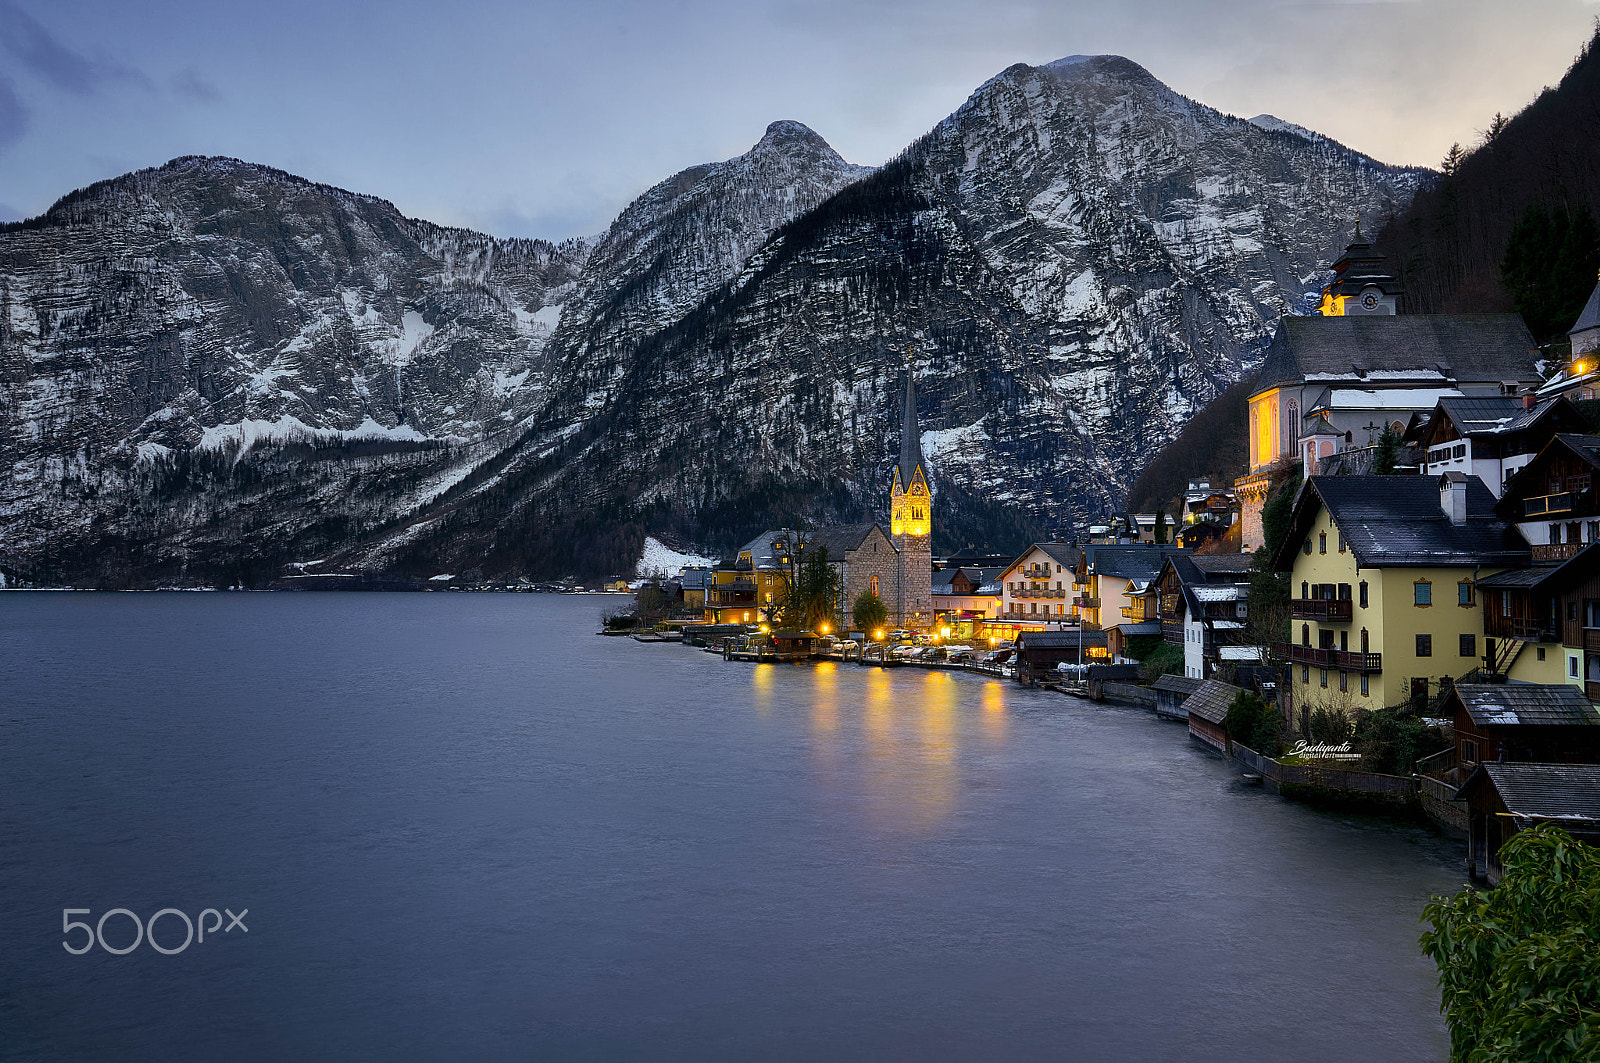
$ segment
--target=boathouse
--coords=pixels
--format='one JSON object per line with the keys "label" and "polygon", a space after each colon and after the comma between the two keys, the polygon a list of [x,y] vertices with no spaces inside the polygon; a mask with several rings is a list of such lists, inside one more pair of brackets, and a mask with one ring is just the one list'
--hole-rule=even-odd
{"label": "boathouse", "polygon": [[1442,705],[1443,713],[1453,718],[1458,779],[1465,778],[1480,763],[1508,761],[1519,762],[1600,763],[1600,713],[1577,686],[1522,684],[1456,684]]}
{"label": "boathouse", "polygon": [[1188,698],[1204,684],[1204,680],[1188,676],[1170,675],[1162,675],[1150,685],[1156,695],[1155,712],[1165,717],[1187,721],[1188,712],[1184,705]]}
{"label": "boathouse", "polygon": [[1190,735],[1226,755],[1230,749],[1225,724],[1226,715],[1236,699],[1243,692],[1242,688],[1217,680],[1207,680],[1183,702],[1188,718]]}
{"label": "boathouse", "polygon": [[1600,764],[1486,763],[1477,766],[1456,795],[1468,805],[1469,827],[1467,862],[1469,874],[1494,886],[1503,872],[1499,859],[1499,848],[1519,831],[1539,823],[1554,822],[1582,841],[1600,845]]}

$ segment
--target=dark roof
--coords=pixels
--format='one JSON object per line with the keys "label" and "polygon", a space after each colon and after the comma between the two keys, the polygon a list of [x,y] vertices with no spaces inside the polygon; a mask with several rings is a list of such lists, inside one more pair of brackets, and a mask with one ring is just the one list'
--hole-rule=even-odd
{"label": "dark roof", "polygon": [[[1521,399],[1513,397],[1441,398],[1435,408],[1465,437],[1505,434],[1525,429],[1549,416],[1564,413],[1571,425],[1578,426],[1586,423],[1581,413],[1564,396],[1555,396],[1525,408]],[[1428,425],[1430,430],[1443,421],[1437,419]]]}
{"label": "dark roof", "polygon": [[1207,680],[1193,692],[1183,704],[1184,709],[1191,715],[1218,725],[1222,724],[1229,709],[1237,698],[1243,692],[1242,688],[1217,680]]}
{"label": "dark roof", "polygon": [[1194,556],[1185,558],[1197,568],[1208,575],[1240,573],[1249,573],[1253,563],[1253,555],[1241,553],[1237,554],[1219,554]]}
{"label": "dark roof", "polygon": [[[1252,389],[1257,392],[1281,384],[1300,382],[1312,377],[1356,381],[1371,371],[1414,371],[1420,379],[1441,380],[1440,365],[1448,369],[1448,379],[1470,382],[1543,382],[1534,368],[1536,344],[1519,314],[1435,315],[1283,316]],[[1400,384],[1400,380],[1386,379],[1382,384]]]}
{"label": "dark roof", "polygon": [[1016,565],[1032,551],[1039,550],[1067,569],[1075,569],[1083,552],[1076,544],[1065,542],[1039,542],[1032,544],[1005,567],[1002,572],[1008,570]]}
{"label": "dark roof", "polygon": [[1476,587],[1485,590],[1508,589],[1528,589],[1537,587],[1556,571],[1558,566],[1552,565],[1542,565],[1529,568],[1512,569],[1476,580]]}
{"label": "dark roof", "polygon": [[826,546],[830,560],[844,560],[847,552],[859,548],[876,525],[872,523],[827,526],[809,533],[808,544],[812,549]]}
{"label": "dark roof", "polygon": [[1080,636],[1084,647],[1102,647],[1106,645],[1106,632],[1102,630],[1083,630],[1073,629],[1060,631],[1023,631],[1018,634],[1017,641],[1021,649],[1045,648],[1074,648],[1079,645]]}
{"label": "dark roof", "polygon": [[1509,812],[1518,818],[1591,821],[1600,820],[1600,765],[1505,762],[1480,764],[1457,793],[1459,797],[1465,797],[1487,784],[1492,784]]}
{"label": "dark roof", "polygon": [[1152,689],[1171,692],[1179,694],[1186,698],[1203,685],[1205,681],[1194,677],[1175,675],[1164,675],[1157,678],[1151,685]]}
{"label": "dark roof", "polygon": [[1451,698],[1461,703],[1471,720],[1479,726],[1600,726],[1600,710],[1596,710],[1579,687],[1567,685],[1511,684],[1456,684]]}
{"label": "dark roof", "polygon": [[1158,574],[1167,556],[1181,554],[1181,547],[1169,544],[1142,544],[1138,545],[1091,545],[1085,549],[1091,570],[1094,574],[1147,582]]}
{"label": "dark roof", "polygon": [[681,586],[686,589],[701,589],[711,582],[711,568],[695,566],[697,567],[685,567],[682,571],[680,576]]}
{"label": "dark roof", "polygon": [[1586,330],[1600,327],[1600,283],[1591,293],[1576,321],[1569,330],[1569,335]]}
{"label": "dark roof", "polygon": [[1527,544],[1510,525],[1492,514],[1496,501],[1479,477],[1466,477],[1467,520],[1453,525],[1440,506],[1440,476],[1352,475],[1348,476],[1313,476],[1305,482],[1296,501],[1291,527],[1273,561],[1277,570],[1289,572],[1319,509],[1326,508],[1362,568],[1390,565],[1525,565],[1531,557]]}
{"label": "dark roof", "polygon": [[1542,586],[1549,586],[1555,591],[1567,590],[1584,582],[1600,569],[1600,544],[1590,544],[1569,559],[1557,564],[1539,564],[1529,568],[1512,570],[1477,580],[1478,586],[1488,589],[1536,589]]}
{"label": "dark roof", "polygon": [[752,555],[752,568],[757,569],[775,567],[778,563],[773,543],[787,536],[792,540],[798,533],[790,529],[769,529],[742,546],[737,553],[742,554],[747,552]]}

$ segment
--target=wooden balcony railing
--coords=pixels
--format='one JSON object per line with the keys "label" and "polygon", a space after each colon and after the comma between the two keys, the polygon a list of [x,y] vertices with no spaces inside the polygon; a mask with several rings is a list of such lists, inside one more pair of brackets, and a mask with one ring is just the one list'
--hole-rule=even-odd
{"label": "wooden balcony railing", "polygon": [[1311,599],[1291,599],[1291,615],[1297,619],[1314,619],[1328,622],[1347,623],[1353,619],[1353,602],[1349,600]]}
{"label": "wooden balcony railing", "polygon": [[1101,599],[1097,597],[1078,597],[1073,599],[1073,605],[1079,608],[1099,609],[1101,605]]}
{"label": "wooden balcony railing", "polygon": [[1556,642],[1560,640],[1560,636],[1553,621],[1537,618],[1491,616],[1485,618],[1485,636],[1498,639],[1517,639],[1533,642]]}
{"label": "wooden balcony railing", "polygon": [[1525,515],[1532,516],[1570,512],[1573,507],[1574,493],[1569,491],[1527,498],[1524,503]]}
{"label": "wooden balcony railing", "polygon": [[1588,681],[1585,684],[1586,695],[1592,702],[1600,702],[1600,682]]}
{"label": "wooden balcony railing", "polygon": [[1271,655],[1278,659],[1311,666],[1349,671],[1373,673],[1381,672],[1381,654],[1343,651],[1333,648],[1321,648],[1280,642],[1272,644]]}
{"label": "wooden balcony railing", "polygon": [[1570,559],[1582,550],[1586,544],[1580,543],[1562,543],[1535,545],[1531,547],[1533,561],[1554,561]]}

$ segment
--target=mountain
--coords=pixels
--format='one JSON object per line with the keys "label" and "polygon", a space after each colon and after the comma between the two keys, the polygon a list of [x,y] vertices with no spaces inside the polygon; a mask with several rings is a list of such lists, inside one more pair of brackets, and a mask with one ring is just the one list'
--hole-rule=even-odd
{"label": "mountain", "polygon": [[1278,316],[1297,306],[1347,239],[1355,218],[1400,207],[1427,175],[1381,165],[1329,140],[1257,126],[1182,98],[1131,61],[1107,55],[1008,68],[902,155],[777,231],[731,279],[670,328],[638,339],[602,378],[587,372],[587,359],[552,364],[547,405],[482,486],[422,515],[432,528],[352,554],[359,563],[424,571],[481,556],[507,568],[549,557],[572,565],[589,527],[663,531],[725,547],[757,524],[881,515],[895,430],[893,407],[908,352],[915,353],[926,450],[939,481],[935,531],[942,544],[1011,540],[1117,508],[1144,458],[1170,439],[1185,419],[1256,359]]}
{"label": "mountain", "polygon": [[914,354],[940,543],[1022,539],[1119,505],[1129,480],[1192,412],[1257,358],[1275,320],[1318,282],[1356,217],[1399,208],[1429,175],[1385,166],[1326,139],[1249,123],[1180,97],[1130,60],[1103,55],[1008,69],[978,89],[962,108],[878,171],[851,166],[801,124],[776,122],[748,154],[675,174],[632,203],[595,244],[506,241],[402,218],[389,204],[231,160],[183,159],[71,194],[40,218],[0,227],[0,454],[11,472],[0,491],[0,572],[27,579],[107,585],[262,582],[293,561],[331,568],[419,575],[473,569],[538,576],[629,568],[647,532],[724,548],[769,520],[861,518],[882,509],[906,354]]}

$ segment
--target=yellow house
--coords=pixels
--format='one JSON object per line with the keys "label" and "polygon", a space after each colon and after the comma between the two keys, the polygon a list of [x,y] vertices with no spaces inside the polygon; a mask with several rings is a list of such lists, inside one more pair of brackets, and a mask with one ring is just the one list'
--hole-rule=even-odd
{"label": "yellow house", "polygon": [[1282,689],[1287,713],[1299,713],[1302,729],[1314,708],[1367,709],[1428,701],[1441,678],[1456,679],[1481,667],[1484,651],[1482,598],[1477,580],[1529,562],[1528,548],[1513,527],[1493,514],[1495,499],[1480,479],[1450,472],[1439,478],[1411,476],[1313,476],[1300,489],[1289,530],[1274,560],[1275,569],[1291,575],[1290,642],[1273,644],[1273,657],[1287,670]]}

